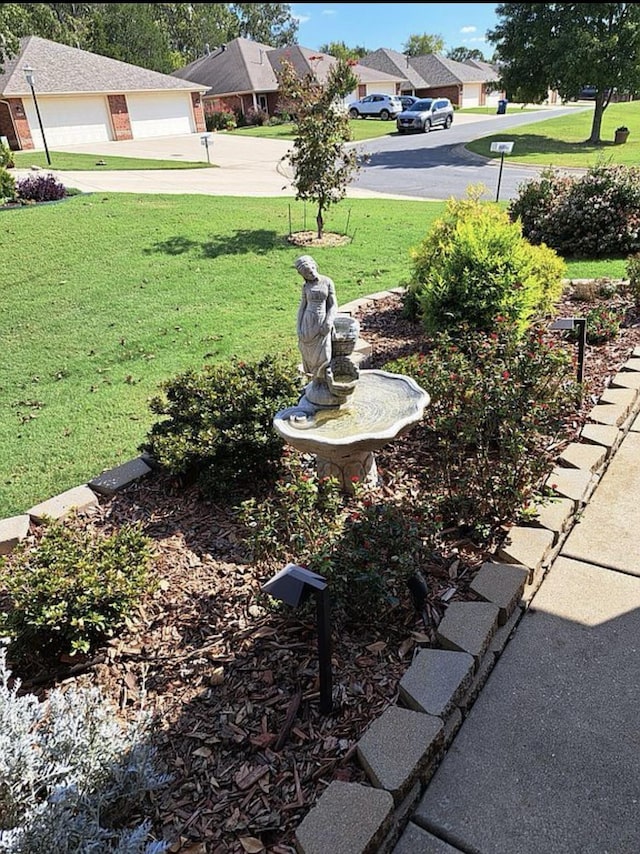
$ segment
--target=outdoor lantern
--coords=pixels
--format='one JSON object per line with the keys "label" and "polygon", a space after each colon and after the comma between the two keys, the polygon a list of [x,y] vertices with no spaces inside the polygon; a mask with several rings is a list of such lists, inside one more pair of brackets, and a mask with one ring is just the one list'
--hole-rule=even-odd
{"label": "outdoor lantern", "polygon": [[48,165],[51,166],[51,160],[46,140],[45,134],[35,90],[35,80],[34,69],[28,65],[23,69],[27,83],[30,87],[35,107],[40,130],[42,137],[46,156]]}
{"label": "outdoor lantern", "polygon": [[316,600],[319,665],[320,699],[320,711],[324,714],[330,714],[333,708],[332,695],[330,607],[329,593],[326,580],[321,576],[303,567],[293,564],[289,564],[262,586],[262,591],[294,608],[306,601],[311,594]]}

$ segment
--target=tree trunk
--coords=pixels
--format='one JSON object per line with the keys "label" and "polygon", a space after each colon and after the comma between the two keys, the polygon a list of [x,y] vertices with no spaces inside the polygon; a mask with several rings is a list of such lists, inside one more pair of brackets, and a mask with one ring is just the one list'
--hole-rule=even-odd
{"label": "tree trunk", "polygon": [[591,132],[588,142],[592,144],[599,144],[601,141],[601,128],[604,111],[604,96],[599,92],[596,97]]}
{"label": "tree trunk", "polygon": [[316,218],[317,228],[317,237],[319,241],[323,235],[323,228],[324,224],[323,215],[323,209],[320,204],[317,214]]}

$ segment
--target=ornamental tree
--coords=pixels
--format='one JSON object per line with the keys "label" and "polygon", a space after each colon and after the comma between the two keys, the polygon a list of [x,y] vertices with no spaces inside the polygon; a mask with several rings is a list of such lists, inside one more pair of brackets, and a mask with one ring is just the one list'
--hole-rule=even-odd
{"label": "ornamental tree", "polygon": [[315,74],[309,73],[300,77],[289,60],[283,59],[278,74],[280,97],[279,108],[292,116],[295,128],[295,137],[292,150],[285,157],[294,169],[293,184],[296,190],[296,199],[313,201],[317,206],[316,218],[318,239],[323,238],[324,214],[330,206],[344,198],[348,184],[359,167],[356,152],[344,146],[352,137],[347,113],[343,106],[343,98],[357,88],[358,82],[349,60],[337,59],[331,66],[325,80],[321,82]]}
{"label": "ornamental tree", "polygon": [[599,144],[603,114],[614,91],[622,92],[635,91],[640,87],[640,4],[634,3],[546,3],[505,3],[497,6],[496,11],[501,23],[486,35],[496,47],[496,55],[501,71],[501,85],[513,100],[538,103],[546,99],[549,89],[555,89],[563,100],[571,100],[586,85],[593,85],[597,89],[591,132],[588,143]]}

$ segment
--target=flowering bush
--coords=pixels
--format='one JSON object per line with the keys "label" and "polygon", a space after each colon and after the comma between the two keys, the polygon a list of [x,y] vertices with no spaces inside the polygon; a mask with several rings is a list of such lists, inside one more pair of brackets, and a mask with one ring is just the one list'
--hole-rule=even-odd
{"label": "flowering bush", "polygon": [[512,220],[520,222],[524,236],[534,244],[547,244],[565,257],[596,258],[630,253],[640,248],[640,167],[610,166],[596,166],[580,177],[560,175],[553,170],[547,170],[538,178],[521,186],[518,196],[509,205],[509,214]]}
{"label": "flowering bush", "polygon": [[465,525],[482,534],[500,524],[510,522],[536,491],[543,477],[552,468],[552,444],[564,435],[564,416],[581,391],[575,380],[575,368],[566,349],[546,339],[540,328],[532,327],[520,336],[512,324],[501,320],[490,335],[467,330],[455,340],[448,332],[437,336],[430,353],[407,357],[388,364],[386,369],[408,375],[429,389],[431,399],[423,421],[413,429],[422,440],[426,458],[421,477],[425,489],[439,502],[444,524]]}
{"label": "flowering bush", "polygon": [[16,185],[18,199],[23,201],[42,202],[59,200],[65,197],[66,191],[65,186],[54,177],[51,173],[45,175],[41,174],[34,176],[28,177],[18,181]]}

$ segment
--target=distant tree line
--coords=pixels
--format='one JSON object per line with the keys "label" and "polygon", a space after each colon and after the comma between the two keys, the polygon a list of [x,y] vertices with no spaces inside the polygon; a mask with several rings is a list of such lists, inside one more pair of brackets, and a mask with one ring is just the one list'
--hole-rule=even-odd
{"label": "distant tree line", "polygon": [[5,61],[17,52],[19,38],[34,35],[164,73],[183,67],[206,52],[206,44],[212,49],[237,37],[244,37],[276,47],[295,43],[298,27],[289,4],[268,3],[0,3],[0,70]]}

